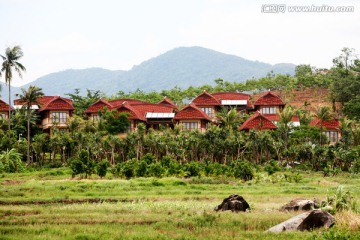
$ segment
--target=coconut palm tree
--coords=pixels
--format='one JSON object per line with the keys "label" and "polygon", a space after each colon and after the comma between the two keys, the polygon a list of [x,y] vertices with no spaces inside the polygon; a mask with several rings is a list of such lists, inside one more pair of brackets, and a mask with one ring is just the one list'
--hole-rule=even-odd
{"label": "coconut palm tree", "polygon": [[322,145],[322,140],[323,128],[323,124],[324,122],[332,119],[332,117],[333,117],[329,107],[325,106],[326,107],[321,107],[316,109],[315,114],[314,116],[321,121],[319,122],[320,126],[320,145]]}
{"label": "coconut palm tree", "polygon": [[31,144],[30,137],[30,122],[32,110],[32,106],[34,105],[38,105],[38,98],[39,98],[45,95],[43,93],[41,88],[34,86],[30,85],[28,89],[29,90],[21,89],[22,93],[21,94],[17,94],[15,95],[21,99],[21,103],[23,103],[23,108],[26,109],[27,117],[27,138],[28,142],[27,147],[27,162],[30,163],[30,142]]}
{"label": "coconut palm tree", "polygon": [[1,70],[0,72],[4,72],[5,76],[5,81],[8,85],[8,90],[9,94],[8,98],[9,102],[8,101],[9,107],[8,128],[8,132],[9,142],[10,140],[11,134],[10,136],[11,126],[11,117],[10,119],[11,111],[11,86],[10,86],[13,76],[13,70],[15,70],[18,74],[21,79],[22,77],[22,72],[26,71],[26,69],[18,60],[23,56],[23,52],[20,46],[18,46],[18,45],[11,48],[10,47],[6,48],[5,52],[5,56],[1,55],[0,56],[3,60]]}
{"label": "coconut palm tree", "polygon": [[236,109],[237,108],[231,108],[230,110],[226,108],[220,108],[222,109],[218,112],[217,113],[217,117],[221,125],[225,127],[227,129],[231,131],[232,131],[238,127],[241,121],[242,116],[241,115]]}
{"label": "coconut palm tree", "polygon": [[286,106],[281,113],[277,113],[279,117],[279,122],[278,120],[280,130],[283,130],[283,135],[285,147],[287,150],[288,144],[288,136],[292,126],[291,125],[292,119],[295,115],[295,112],[293,108],[289,106]]}

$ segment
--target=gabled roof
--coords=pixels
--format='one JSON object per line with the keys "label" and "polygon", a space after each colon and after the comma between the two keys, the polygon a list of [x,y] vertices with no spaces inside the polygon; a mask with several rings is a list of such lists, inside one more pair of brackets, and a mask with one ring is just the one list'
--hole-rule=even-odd
{"label": "gabled roof", "polygon": [[[37,101],[39,104],[39,112],[47,110],[74,110],[74,108],[72,104],[72,100],[67,98],[65,98],[58,96],[44,96],[39,98],[38,97]],[[17,99],[15,100],[14,101],[14,105],[18,105],[20,106],[24,104],[22,100],[21,102],[21,99]]]}
{"label": "gabled roof", "polygon": [[219,99],[218,101],[215,97],[208,93],[204,90],[204,92],[197,96],[192,102],[193,103],[198,106],[219,106],[221,105]]}
{"label": "gabled roof", "polygon": [[131,106],[130,103],[129,103],[125,101],[116,109],[120,112],[127,112],[131,115],[128,118],[133,120],[137,119],[136,120],[146,121],[144,114],[143,114],[136,109]]}
{"label": "gabled roof", "polygon": [[220,92],[216,93],[212,93],[211,95],[217,99],[220,100],[246,100],[250,99],[251,96],[249,94],[234,92]]}
{"label": "gabled roof", "polygon": [[179,110],[178,106],[174,103],[167,97],[165,96],[163,100],[158,103],[159,104],[169,105],[170,106],[177,111],[179,111]]}
{"label": "gabled roof", "polygon": [[143,103],[142,103],[138,103],[134,104],[130,104],[132,108],[136,110],[141,116],[145,118],[146,117],[146,113],[173,113],[173,107],[171,106],[166,105],[162,104]]}
{"label": "gabled roof", "polygon": [[269,119],[257,111],[255,114],[254,114],[242,124],[239,128],[239,130],[243,130],[256,129],[260,130],[273,129],[277,129],[277,126]]}
{"label": "gabled roof", "polygon": [[[0,111],[2,112],[10,110],[9,109],[9,105],[7,103],[0,99]],[[14,110],[12,106],[11,109],[12,110]]]}
{"label": "gabled roof", "polygon": [[203,111],[199,108],[194,105],[196,104],[191,103],[190,104],[186,106],[175,115],[174,120],[206,120],[211,121],[211,119],[206,115],[204,111]]}
{"label": "gabled roof", "polygon": [[108,101],[103,98],[100,98],[98,101],[93,104],[87,109],[86,109],[85,113],[97,113],[97,112],[105,107],[107,107],[109,111],[110,110],[120,107],[121,107],[124,102],[126,102],[130,104],[137,103],[146,103],[144,102],[139,100],[133,99],[120,99],[112,100]]}
{"label": "gabled roof", "polygon": [[260,97],[254,104],[256,106],[284,106],[285,104],[281,99],[280,97],[273,93],[269,91]]}
{"label": "gabled roof", "polygon": [[[339,120],[337,119],[333,119],[331,120],[323,121],[323,123],[322,124],[324,129],[331,130],[340,130],[340,126],[341,124]],[[315,118],[310,122],[310,126],[313,126],[320,127],[321,123],[321,120],[317,118]]]}
{"label": "gabled roof", "polygon": [[116,100],[111,100],[107,102],[114,108],[116,108],[120,106],[125,102],[126,102],[132,105],[132,104],[137,103],[147,103],[145,102],[140,100],[132,99],[114,99]]}
{"label": "gabled roof", "polygon": [[102,109],[106,107],[110,110],[113,107],[109,102],[102,98],[99,99],[99,100],[94,103],[88,108],[86,109],[85,113],[96,113]]}
{"label": "gabled roof", "polygon": [[[205,91],[204,92],[196,97],[193,101],[194,104],[198,106],[215,106],[228,105],[232,105],[230,102],[233,102],[233,105],[247,105],[247,108],[253,108],[252,102],[250,100],[251,96],[249,94],[234,92],[219,92],[210,94]],[[224,102],[226,102],[229,104],[224,104]]]}

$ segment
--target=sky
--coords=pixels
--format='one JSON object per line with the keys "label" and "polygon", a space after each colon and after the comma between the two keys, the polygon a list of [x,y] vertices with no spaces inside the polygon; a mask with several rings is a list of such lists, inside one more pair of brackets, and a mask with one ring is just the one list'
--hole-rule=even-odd
{"label": "sky", "polygon": [[[360,1],[354,0],[335,1],[315,0],[290,1],[258,0],[249,1],[235,0],[0,0],[0,55],[4,54],[7,47],[17,45],[22,47],[25,56],[19,61],[28,69],[21,79],[15,74],[11,85],[20,86],[47,74],[68,69],[81,69],[93,67],[99,67],[112,70],[130,70],[133,66],[178,47],[187,46],[199,46],[242,57],[251,60],[256,60],[272,64],[281,63],[308,64],[320,68],[331,68],[333,58],[340,55],[342,47],[354,48],[358,54],[360,50]],[[354,6],[354,12],[290,12],[288,8],[292,6],[343,6]],[[267,12],[272,4],[286,4],[285,12],[273,13]]]}

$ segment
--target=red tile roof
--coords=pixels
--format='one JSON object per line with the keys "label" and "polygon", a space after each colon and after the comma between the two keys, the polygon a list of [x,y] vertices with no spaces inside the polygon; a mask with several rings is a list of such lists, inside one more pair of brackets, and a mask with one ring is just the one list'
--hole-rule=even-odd
{"label": "red tile roof", "polygon": [[256,129],[260,130],[271,129],[277,129],[277,126],[269,119],[257,111],[257,112],[244,122],[239,128],[239,130],[243,130]]}
{"label": "red tile roof", "polygon": [[112,100],[108,101],[103,98],[100,99],[89,107],[90,108],[86,109],[85,113],[97,113],[97,112],[105,107],[106,107],[110,110],[120,107],[125,102],[130,103],[128,104],[141,103],[147,103],[142,101],[134,99],[120,99]]}
{"label": "red tile roof", "polygon": [[190,120],[194,119],[198,120],[198,119],[202,120],[206,120],[211,121],[211,119],[199,108],[195,106],[196,105],[192,103],[186,106],[175,115],[174,120]]}
{"label": "red tile roof", "polygon": [[205,91],[198,96],[191,102],[198,106],[219,106],[221,105],[220,101],[210,94]]}
{"label": "red tile roof", "polygon": [[117,108],[118,112],[123,113],[121,112],[126,112],[130,114],[130,116],[128,118],[132,120],[137,120],[146,121],[146,119],[144,115],[131,105],[130,104],[130,103],[125,101],[125,102],[121,103],[123,104]]}
{"label": "red tile roof", "polygon": [[[324,129],[331,130],[340,130],[340,126],[341,124],[339,120],[337,119],[333,119],[331,120],[325,121],[324,120],[322,124]],[[316,118],[310,122],[310,126],[313,126],[320,127],[321,123],[320,119]]]}
{"label": "red tile roof", "polygon": [[284,106],[285,104],[280,98],[280,97],[273,93],[269,91],[260,97],[254,104],[256,106]]}
{"label": "red tile roof", "polygon": [[[74,108],[72,104],[72,100],[67,98],[65,98],[58,96],[44,96],[39,98],[38,97],[37,101],[39,104],[39,112],[47,110],[74,110]],[[23,103],[20,98],[13,101],[15,105],[23,105]]]}
{"label": "red tile roof", "polygon": [[247,100],[247,107],[250,109],[254,108],[253,107],[253,105],[251,101],[251,95],[243,93],[233,92],[220,92],[216,93],[213,93],[210,95],[214,96],[221,104],[221,100]]}
{"label": "red tile roof", "polygon": [[165,96],[163,100],[158,103],[158,104],[162,104],[171,106],[172,107],[177,111],[179,111],[179,110],[178,106],[174,103],[167,97]]}
{"label": "red tile roof", "polygon": [[[264,116],[268,119],[274,122],[278,122],[280,119],[280,115],[276,114],[261,114]],[[291,120],[293,122],[300,122],[300,117],[298,116],[293,116]]]}
{"label": "red tile roof", "polygon": [[101,98],[93,104],[88,108],[86,109],[85,113],[96,113],[102,109],[106,107],[110,110],[113,107],[109,102],[102,98]]}
{"label": "red tile roof", "polygon": [[152,112],[157,113],[172,113],[173,111],[173,107],[171,106],[166,105],[162,104],[140,103],[134,103],[132,104],[126,101],[122,103],[122,105],[113,109],[117,109],[120,112],[129,112],[130,114],[129,119],[135,119],[143,121],[146,121],[146,113]]}
{"label": "red tile roof", "polygon": [[[10,110],[9,109],[9,105],[7,103],[0,99],[0,111],[2,112]],[[12,106],[11,109],[12,110],[13,110]]]}
{"label": "red tile roof", "polygon": [[125,102],[130,103],[128,104],[141,103],[146,103],[146,102],[134,99],[118,99],[114,100],[111,100],[107,102],[114,108],[116,108],[120,106]]}
{"label": "red tile roof", "polygon": [[217,99],[221,101],[222,100],[248,100],[250,99],[250,95],[249,94],[234,92],[219,92],[217,93],[212,93],[211,95]]}

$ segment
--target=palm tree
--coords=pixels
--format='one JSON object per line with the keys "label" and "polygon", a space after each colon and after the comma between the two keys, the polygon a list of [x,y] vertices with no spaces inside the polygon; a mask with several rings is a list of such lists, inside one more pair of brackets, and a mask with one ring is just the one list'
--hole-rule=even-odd
{"label": "palm tree", "polygon": [[220,108],[222,109],[218,112],[217,113],[217,117],[222,126],[231,131],[232,131],[238,127],[241,121],[241,116],[239,112],[238,112],[236,108],[231,108],[230,110],[226,108]]}
{"label": "palm tree", "polygon": [[15,95],[21,99],[21,103],[23,103],[23,108],[26,109],[27,115],[27,138],[28,142],[27,147],[27,162],[30,163],[30,122],[32,109],[32,105],[38,105],[38,98],[39,98],[45,95],[42,91],[42,89],[35,86],[30,85],[28,89],[29,90],[21,89],[22,93],[23,94],[17,94]]}
{"label": "palm tree", "polygon": [[288,135],[291,129],[291,125],[292,119],[295,115],[295,112],[293,108],[289,106],[286,106],[281,113],[278,113],[279,119],[279,125],[281,130],[281,127],[284,131],[283,134],[285,146],[286,150],[288,146]]}
{"label": "palm tree", "polygon": [[9,94],[8,98],[9,102],[8,101],[9,107],[8,128],[8,134],[9,142],[11,137],[10,133],[11,129],[11,117],[10,119],[11,111],[11,89],[10,84],[12,80],[13,74],[12,74],[14,69],[18,74],[21,79],[22,77],[22,72],[26,71],[26,68],[20,63],[17,61],[23,56],[23,52],[20,46],[17,45],[12,48],[8,47],[5,52],[5,56],[1,55],[0,56],[3,60],[1,70],[0,72],[4,72],[5,74],[5,81],[8,85],[8,90]]}
{"label": "palm tree", "polygon": [[320,120],[320,145],[322,145],[322,141],[323,127],[323,123],[326,121],[331,120],[333,116],[332,115],[329,107],[325,106],[326,107],[321,107],[317,109],[316,109],[315,113],[315,117]]}

